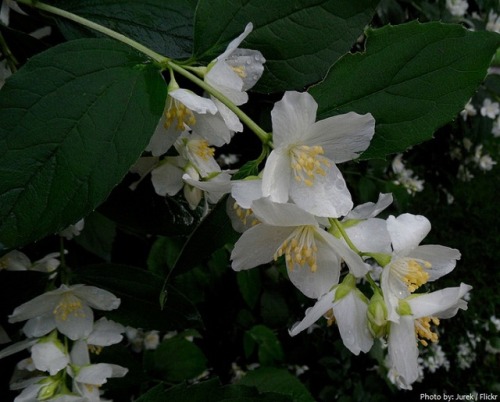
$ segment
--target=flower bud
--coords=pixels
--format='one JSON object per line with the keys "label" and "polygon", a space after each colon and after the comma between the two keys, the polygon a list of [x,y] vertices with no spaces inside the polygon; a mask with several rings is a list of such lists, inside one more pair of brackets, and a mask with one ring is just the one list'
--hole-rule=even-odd
{"label": "flower bud", "polygon": [[387,308],[384,301],[383,297],[380,293],[376,292],[372,297],[369,303],[367,311],[368,325],[370,331],[374,337],[384,337],[387,333]]}
{"label": "flower bud", "polygon": [[60,379],[58,378],[48,377],[40,382],[41,386],[38,392],[37,397],[38,400],[41,401],[47,400],[51,398],[56,395],[60,385]]}

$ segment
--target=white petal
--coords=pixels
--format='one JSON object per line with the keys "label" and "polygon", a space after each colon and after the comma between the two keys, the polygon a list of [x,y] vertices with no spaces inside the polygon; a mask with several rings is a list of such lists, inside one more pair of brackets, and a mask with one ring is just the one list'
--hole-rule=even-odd
{"label": "white petal", "polygon": [[66,368],[69,363],[69,356],[62,351],[54,342],[45,342],[41,341],[34,345],[31,350],[32,354],[31,355],[35,368],[41,371],[47,371],[51,376]]}
{"label": "white petal", "polygon": [[92,309],[85,304],[83,304],[80,309],[72,312],[65,317],[60,317],[56,315],[55,319],[57,328],[60,332],[72,340],[82,339],[88,337],[92,330],[94,317]]}
{"label": "white petal", "polygon": [[393,197],[391,193],[385,193],[387,194],[380,193],[376,204],[369,202],[356,207],[345,217],[344,221],[351,219],[367,219],[372,218],[378,215],[382,211],[386,209],[393,201]]}
{"label": "white petal", "polygon": [[273,201],[283,203],[288,202],[289,198],[289,191],[292,173],[291,168],[291,161],[289,155],[282,151],[273,150],[267,159],[263,173],[262,180],[262,190],[263,196],[268,197]]}
{"label": "white petal", "polygon": [[224,60],[231,55],[234,50],[236,50],[246,37],[251,33],[253,29],[253,25],[252,23],[248,23],[245,28],[242,34],[241,34],[230,42],[225,51],[225,52],[218,56],[216,60]]}
{"label": "white petal", "polygon": [[81,299],[86,301],[90,307],[95,309],[108,311],[113,310],[118,308],[120,304],[120,299],[110,292],[100,288],[92,286],[83,286],[79,288],[74,290],[74,294]]}
{"label": "white petal", "polygon": [[152,136],[148,145],[145,150],[151,152],[153,156],[159,156],[165,154],[172,146],[180,135],[181,133],[178,129],[177,131],[175,124],[173,124],[169,127],[165,128],[166,117],[164,113],[162,116]]}
{"label": "white petal", "polygon": [[180,168],[175,164],[171,163],[167,161],[167,162],[154,169],[151,173],[151,178],[153,186],[155,190],[156,194],[163,196],[167,195],[167,194],[172,196],[176,194],[183,188],[184,184],[182,177],[184,173],[184,170]]}
{"label": "white petal", "polygon": [[293,227],[308,225],[318,226],[316,219],[313,215],[303,210],[295,204],[286,203],[286,204],[275,203],[266,198],[262,198],[252,202],[252,209],[254,213],[261,221],[274,226]]}
{"label": "white petal", "polygon": [[13,313],[9,317],[9,322],[13,323],[16,322],[22,321],[39,316],[41,316],[47,313],[51,313],[55,307],[58,303],[60,298],[60,294],[64,291],[61,288],[56,290],[42,294],[16,308]]}
{"label": "white petal", "polygon": [[348,214],[352,208],[353,204],[350,193],[345,182],[342,175],[336,166],[332,164],[329,168],[325,168],[326,172],[326,176],[316,175],[312,186],[309,186],[292,178],[290,181],[290,196],[293,201],[302,208],[312,214],[322,217],[329,217],[336,218]]}
{"label": "white petal", "polygon": [[250,209],[253,201],[263,197],[262,190],[262,179],[252,179],[250,180],[233,180],[231,183],[231,194],[241,208]]}
{"label": "white petal", "polygon": [[217,107],[211,99],[200,96],[196,94],[189,90],[180,88],[169,92],[168,95],[175,99],[179,101],[190,110],[199,114],[204,114],[209,113],[213,115],[217,112]]}
{"label": "white petal", "polygon": [[[231,67],[224,62],[217,62],[205,76],[205,82],[216,89],[231,100],[237,106],[244,104],[248,101],[248,94],[243,91],[243,80]],[[212,98],[220,112],[220,106],[214,98]]]}
{"label": "white petal", "polygon": [[56,324],[55,320],[54,315],[51,310],[51,312],[45,314],[28,320],[24,326],[23,329],[24,334],[28,337],[41,337],[47,334],[56,328]]}
{"label": "white petal", "polygon": [[[71,359],[72,364],[78,366],[84,366],[90,364],[90,358],[89,354],[88,345],[86,341],[81,340],[74,342],[70,353]],[[71,372],[69,373],[73,376]]]}
{"label": "white petal", "polygon": [[104,363],[99,363],[84,367],[80,370],[75,378],[76,381],[86,384],[95,385],[101,385],[107,382],[107,379],[113,377],[123,377],[128,371],[128,370],[120,366]]}
{"label": "white petal", "polygon": [[334,304],[333,310],[338,327],[344,344],[353,354],[358,355],[361,351],[367,353],[371,348],[373,344],[373,339],[368,329],[367,314],[367,305],[356,293],[356,291],[352,291],[347,295]]}
{"label": "white petal", "polygon": [[369,219],[361,221],[352,226],[345,227],[345,230],[350,239],[359,250],[364,252],[385,253],[390,255],[392,251],[391,246],[391,240],[387,228],[385,220],[377,218],[369,218]]}
{"label": "white petal", "polygon": [[295,336],[312,325],[323,316],[332,308],[335,295],[336,289],[334,289],[320,298],[315,304],[315,305],[307,310],[305,316],[303,320],[293,325],[289,332],[290,336]]}
{"label": "white petal", "polygon": [[120,324],[110,320],[108,320],[104,317],[94,323],[94,327],[92,332],[87,339],[87,343],[91,345],[102,346],[108,346],[119,343],[123,338],[122,334],[125,330],[124,326]]}
{"label": "white petal", "polygon": [[326,157],[337,163],[348,161],[357,158],[359,154],[367,149],[374,134],[375,121],[371,114],[360,115],[351,111],[350,113],[334,116],[317,122],[312,126],[308,133],[307,140],[307,145],[318,145],[323,148]]}
{"label": "white petal", "polygon": [[416,248],[408,254],[408,257],[420,259],[431,263],[431,268],[426,270],[429,274],[429,281],[434,281],[447,274],[453,270],[456,265],[456,261],[460,259],[461,255],[458,250],[443,246],[437,245],[424,245]]}
{"label": "white petal", "polygon": [[392,366],[396,371],[398,375],[402,376],[407,384],[412,384],[418,377],[418,350],[415,332],[414,321],[412,316],[402,316],[399,324],[391,324],[388,342],[388,348],[390,361]]}
{"label": "white petal", "polygon": [[[14,402],[35,402],[39,400],[37,396],[39,392],[42,385],[38,383],[37,383],[27,386],[14,400]],[[42,379],[44,378],[46,377],[42,377]]]}
{"label": "white petal", "polygon": [[192,127],[193,131],[193,134],[198,135],[206,139],[209,144],[219,147],[230,142],[233,133],[227,126],[220,113],[213,115],[209,114],[196,116],[196,124]]}
{"label": "white petal", "polygon": [[387,228],[391,237],[393,248],[396,253],[402,252],[407,252],[417,247],[422,240],[427,236],[431,229],[431,225],[428,219],[423,216],[410,214],[406,213],[401,215],[396,218],[394,216],[390,216],[387,220]]}
{"label": "white petal", "polygon": [[420,295],[407,299],[409,305],[415,318],[435,316],[439,318],[449,318],[455,316],[459,308],[460,309],[467,310],[467,302],[462,298],[473,288],[470,286],[461,282],[460,287],[453,287],[444,289],[427,294]]}
{"label": "white petal", "polygon": [[209,180],[205,181],[193,180],[188,174],[184,174],[182,178],[185,182],[192,186],[202,190],[206,192],[207,194],[208,201],[214,204],[218,202],[223,196],[231,191],[231,186],[230,182],[231,176],[224,171],[213,178]]}
{"label": "white petal", "polygon": [[252,268],[272,261],[275,253],[284,241],[291,233],[295,227],[283,227],[271,226],[264,224],[259,224],[244,232],[237,242],[231,254],[232,268],[236,271]]}
{"label": "white petal", "polygon": [[[340,275],[340,262],[338,256],[333,248],[321,236],[315,240],[318,249],[316,257],[317,270],[313,273],[308,265],[302,267],[297,264],[291,270],[288,266],[288,275],[290,280],[302,293],[308,297],[318,299],[333,288],[332,287],[338,284]],[[318,232],[323,232],[320,228]]]}
{"label": "white petal", "polygon": [[276,147],[281,147],[298,142],[303,142],[307,133],[315,121],[317,109],[317,104],[313,97],[307,92],[301,93],[293,91],[285,92],[281,101],[276,103],[271,113],[273,132],[273,142]]}
{"label": "white petal", "polygon": [[6,254],[2,257],[0,259],[2,269],[5,269],[11,271],[23,271],[28,270],[31,266],[31,262],[29,258],[23,253],[16,250],[13,250]]}
{"label": "white petal", "polygon": [[25,340],[15,343],[1,350],[0,351],[0,359],[9,356],[18,352],[26,349],[35,344],[38,340],[39,339],[25,339]]}
{"label": "white petal", "polygon": [[[232,132],[243,132],[243,126],[239,119],[234,112],[231,111],[228,107],[218,100],[213,99],[217,106],[220,114],[224,122],[228,129]],[[245,101],[241,103],[246,103],[246,99]]]}
{"label": "white petal", "polygon": [[246,49],[236,49],[228,59],[227,57],[226,63],[233,67],[241,68],[244,72],[242,77],[243,81],[243,86],[242,90],[246,91],[253,87],[261,77],[264,71],[263,63],[266,61],[261,52],[256,50]]}

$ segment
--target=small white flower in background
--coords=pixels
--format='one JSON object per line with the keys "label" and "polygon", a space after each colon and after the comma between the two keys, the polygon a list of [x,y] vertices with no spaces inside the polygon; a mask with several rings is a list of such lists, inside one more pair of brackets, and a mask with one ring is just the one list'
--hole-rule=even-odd
{"label": "small white flower in background", "polygon": [[364,295],[356,288],[356,279],[351,275],[347,275],[342,284],[335,286],[333,290],[319,298],[315,305],[307,310],[304,319],[292,326],[289,332],[291,336],[295,336],[315,323],[317,320],[326,315],[330,321],[334,319],[338,326],[340,334],[344,344],[353,354],[358,355],[361,351],[367,353],[371,348],[373,344],[373,338],[369,331],[367,315],[368,301]]}
{"label": "small white flower in background", "polygon": [[278,203],[286,203],[291,199],[299,206],[308,212],[318,216],[335,218],[346,215],[353,207],[351,196],[343,177],[336,164],[355,159],[362,152],[367,149],[374,133],[375,121],[371,114],[360,115],[353,112],[328,118],[320,121],[316,121],[317,103],[309,93],[286,92],[282,100],[276,103],[271,113],[272,120],[274,149],[267,159],[262,178],[263,195]]}
{"label": "small white flower in background", "polygon": [[490,171],[497,162],[493,160],[491,156],[488,154],[483,154],[483,145],[481,144],[476,147],[475,152],[473,158],[474,162],[478,165],[479,169],[483,171]]}
{"label": "small white flower in background", "polygon": [[38,337],[43,336],[55,329],[73,340],[85,338],[92,332],[94,321],[92,308],[107,311],[118,308],[121,300],[109,292],[92,286],[78,285],[67,286],[62,284],[58,289],[40,295],[16,308],[9,318],[9,322],[13,323],[27,320],[23,332],[29,337]]}
{"label": "small white flower in background", "polygon": [[494,122],[493,124],[492,131],[493,136],[496,138],[500,137],[500,115]]}
{"label": "small white flower in background", "polygon": [[321,228],[315,216],[303,210],[294,204],[286,204],[274,203],[265,197],[252,203],[252,210],[260,223],[245,231],[236,243],[231,255],[233,269],[237,271],[246,270],[277,259],[284,254],[290,280],[305,295],[312,298],[318,298],[330,291],[332,287],[339,282],[341,259],[345,262],[352,274],[356,277],[363,277],[368,271],[368,267],[359,256],[340,240]]}
{"label": "small white flower in background", "polygon": [[439,319],[444,319],[454,317],[459,309],[467,310],[467,303],[463,299],[466,293],[470,291],[472,287],[463,283],[458,287],[448,288],[430,293],[415,295],[401,301],[398,309],[400,313],[400,323],[391,322],[388,341],[388,360],[391,373],[399,387],[403,389],[412,389],[411,384],[419,378],[418,360],[418,342],[426,346],[429,340],[434,343],[438,342],[438,334],[432,331],[432,325],[439,326]]}
{"label": "small white flower in background", "polygon": [[[263,65],[266,61],[262,54],[256,50],[242,49],[238,48],[243,41],[252,31],[253,25],[250,23],[246,25],[244,32],[230,43],[224,53],[217,57],[208,67],[204,78],[205,82],[223,94],[237,106],[244,104],[248,101],[248,95],[246,91],[254,86],[264,71]],[[227,106],[212,96],[212,99],[230,131],[239,132],[243,131],[243,126],[236,115]]]}
{"label": "small white flower in background", "polygon": [[0,258],[0,270],[4,269],[10,271],[22,271],[29,270],[50,273],[55,271],[59,267],[60,263],[59,258],[60,256],[60,252],[51,253],[39,260],[32,263],[28,256],[21,252],[14,249]]}
{"label": "small white flower in background", "polygon": [[471,102],[471,100],[469,100],[467,104],[466,104],[464,108],[460,113],[460,114],[465,122],[466,121],[468,117],[472,117],[477,115],[477,111]]}
{"label": "small white flower in background", "polygon": [[477,356],[473,350],[470,344],[466,341],[458,345],[458,350],[456,353],[456,358],[459,368],[463,370],[470,368],[475,361]]}
{"label": "small white flower in background", "polygon": [[428,352],[426,356],[422,359],[423,365],[428,371],[432,373],[436,372],[439,368],[443,367],[447,372],[450,367],[450,363],[442,349],[441,345],[434,343],[433,342],[427,350]]}
{"label": "small white flower in background", "polygon": [[74,224],[69,226],[60,232],[59,235],[69,240],[73,239],[76,236],[80,235],[80,234],[84,227],[84,222],[85,224],[84,218],[83,218]]}
{"label": "small white flower in background", "polygon": [[147,332],[146,332],[144,336],[144,346],[145,350],[154,350],[159,346],[160,342],[160,338],[159,331],[157,330],[152,330]]}
{"label": "small white flower in background", "polygon": [[448,10],[453,16],[460,17],[464,16],[468,8],[468,4],[467,0],[446,0],[446,7]]}
{"label": "small white flower in background", "polygon": [[394,159],[392,163],[392,169],[396,176],[396,180],[393,181],[394,184],[403,186],[407,191],[408,193],[413,195],[417,192],[421,192],[424,187],[424,180],[420,180],[418,177],[413,175],[413,170],[404,168],[406,167],[402,160],[402,154],[398,154]]}
{"label": "small white flower in background", "polygon": [[480,110],[481,115],[485,117],[487,117],[491,119],[495,119],[500,113],[500,107],[498,102],[492,102],[491,98],[486,98],[483,100],[483,104]]}
{"label": "small white flower in background", "polygon": [[486,30],[495,32],[500,33],[500,15],[496,13],[492,10],[490,10],[486,26]]}
{"label": "small white flower in background", "polygon": [[452,271],[456,265],[456,261],[460,259],[460,251],[440,245],[419,245],[431,230],[431,225],[428,219],[421,215],[403,214],[397,217],[391,216],[387,219],[387,227],[391,240],[393,251],[390,263],[384,267],[381,279],[381,286],[388,311],[388,320],[398,322],[399,318],[397,311],[399,300],[407,297],[421,286],[429,281],[434,281]]}
{"label": "small white flower in background", "polygon": [[474,178],[474,174],[464,165],[460,165],[458,169],[457,176],[457,178],[461,180],[462,181],[466,182],[470,181]]}
{"label": "small white flower in background", "polygon": [[494,325],[496,331],[499,332],[500,332],[500,319],[495,316],[491,316],[490,318],[490,322]]}

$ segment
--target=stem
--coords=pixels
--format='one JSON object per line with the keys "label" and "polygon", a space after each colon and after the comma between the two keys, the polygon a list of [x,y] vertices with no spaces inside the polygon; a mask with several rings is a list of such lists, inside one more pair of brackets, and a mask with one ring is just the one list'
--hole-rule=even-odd
{"label": "stem", "polygon": [[244,122],[246,126],[254,132],[264,144],[269,145],[272,136],[266,132],[228,98],[222,93],[206,83],[195,75],[184,68],[171,61],[170,60],[167,64],[171,69],[193,82],[220,101],[225,105],[240,118],[240,120]]}
{"label": "stem", "polygon": [[159,63],[164,64],[171,59],[157,53],[150,49],[124,35],[84,18],[56,7],[38,1],[28,0],[15,0],[19,3],[25,4],[64,18],[68,19],[84,26],[100,32],[125,44],[135,49],[148,56]]}
{"label": "stem", "polygon": [[331,223],[333,223],[339,231],[346,242],[351,249],[359,255],[361,255],[362,254],[358,248],[353,244],[342,225],[338,220],[339,219],[329,219]]}
{"label": "stem", "polygon": [[0,31],[0,46],[1,52],[5,57],[7,63],[11,72],[13,73],[17,71],[17,65],[19,64],[17,60],[10,50],[10,49],[6,42],[4,37]]}

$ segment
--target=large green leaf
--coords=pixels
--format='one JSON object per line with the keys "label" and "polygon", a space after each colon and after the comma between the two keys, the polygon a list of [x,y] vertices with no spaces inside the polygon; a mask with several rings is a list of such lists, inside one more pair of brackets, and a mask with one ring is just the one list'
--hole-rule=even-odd
{"label": "large green leaf", "polygon": [[271,0],[237,0],[229,2],[222,0],[200,0],[196,12],[194,28],[194,57],[200,60],[209,61],[219,55],[228,43],[242,32],[248,22],[253,22],[254,30],[241,47],[260,50],[267,60],[265,65],[266,71],[255,89],[264,92],[270,92],[291,89],[300,89],[322,79],[330,67],[339,57],[348,52],[373,16],[378,0],[361,0],[357,1],[343,0],[301,0],[293,1]]}
{"label": "large green leaf", "polygon": [[500,35],[486,31],[478,32],[469,31],[458,25],[435,23],[420,24],[416,21],[397,26],[388,26],[367,32],[366,52],[347,55],[334,65],[323,82],[311,88],[310,92],[319,104],[318,115],[319,119],[350,111],[361,113],[372,113],[376,121],[376,133],[368,150],[363,154],[362,158],[382,158],[388,154],[401,152],[411,146],[431,138],[435,130],[454,118],[472,95],[485,76],[492,57],[500,43]]}
{"label": "large green leaf", "polygon": [[[192,51],[193,19],[197,0],[147,0],[143,1],[131,0],[53,0],[49,2],[63,9],[121,33],[163,55],[173,58],[186,58],[190,56]],[[83,27],[63,18],[58,18],[57,21],[60,28],[66,38],[71,39],[81,38],[83,36],[101,36],[98,32]]]}
{"label": "large green leaf", "polygon": [[0,213],[0,242],[9,247],[20,246],[60,230],[94,210],[108,195],[145,148],[156,126],[165,104],[166,87],[158,68],[146,57],[117,42],[101,39],[82,39],[57,46],[32,58],[27,64],[9,79],[0,92],[0,202],[2,206]]}
{"label": "large green leaf", "polygon": [[[146,270],[130,266],[115,264],[97,264],[80,268],[73,273],[72,281],[75,283],[80,282],[106,289],[121,299],[120,307],[116,310],[109,312],[107,316],[123,324],[138,328],[162,330],[172,330],[187,327],[192,328],[200,325],[201,319],[195,306],[183,294],[169,285],[162,291],[162,278]],[[160,297],[161,292],[165,293],[163,306],[160,306]]]}

